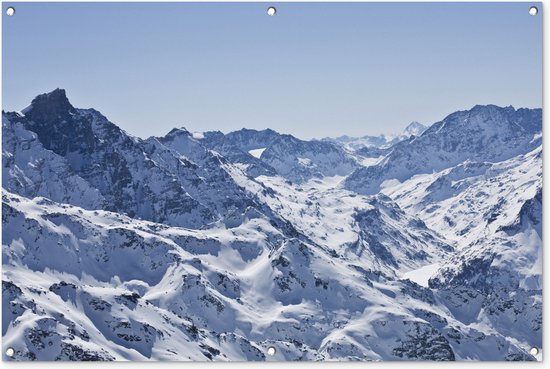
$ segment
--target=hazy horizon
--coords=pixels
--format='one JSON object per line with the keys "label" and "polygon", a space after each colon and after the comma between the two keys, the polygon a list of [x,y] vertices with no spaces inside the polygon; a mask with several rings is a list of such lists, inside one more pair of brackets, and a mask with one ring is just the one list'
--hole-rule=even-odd
{"label": "hazy horizon", "polygon": [[[456,112],[451,112],[438,120],[430,123],[414,121],[414,120],[407,123],[397,131],[393,132],[384,132],[377,134],[367,134],[351,135],[344,133],[338,135],[318,137],[311,137],[305,138],[291,133],[278,130],[270,127],[264,128],[242,127],[230,130],[218,129],[205,130],[201,131],[191,129],[185,126],[177,126],[169,127],[167,131],[160,132],[147,136],[138,136],[129,131],[123,126],[111,121],[111,122],[120,127],[127,133],[131,135],[142,139],[146,139],[150,137],[161,137],[168,133],[174,129],[184,129],[192,133],[201,133],[217,131],[221,132],[225,134],[232,132],[243,130],[255,130],[259,131],[271,129],[281,134],[290,134],[299,139],[306,140],[313,140],[332,139],[344,137],[355,138],[359,138],[367,136],[386,136],[399,135],[410,125],[414,123],[419,123],[428,128],[435,123],[445,119],[449,115]],[[87,109],[72,104],[69,94],[64,88],[57,87],[65,91],[68,99],[75,108],[80,109]],[[21,113],[23,109],[9,110]],[[525,107],[512,106],[515,110]],[[533,109],[543,109],[540,107],[534,107]],[[93,108],[101,113],[101,109]],[[500,108],[504,108],[506,106],[499,106]],[[473,107],[463,110],[469,110],[474,107]],[[29,107],[30,103],[24,107]],[[53,92],[52,91],[44,92],[46,93]],[[495,105],[493,104],[485,104],[488,105]],[[110,120],[108,116],[105,117]]]}
{"label": "hazy horizon", "polygon": [[268,128],[304,139],[346,136],[354,137],[399,133],[413,120],[428,126],[459,110],[468,110],[477,104],[534,108],[542,107],[542,7],[536,17],[528,15],[528,3],[274,3],[278,10],[275,17],[266,16],[267,3],[16,3],[16,15],[3,18],[3,110],[20,111],[37,95],[64,87],[72,104],[79,108],[95,108],[130,134],[143,138],[164,134],[174,127],[184,127],[192,132],[215,131],[229,132],[245,128],[262,130]]}

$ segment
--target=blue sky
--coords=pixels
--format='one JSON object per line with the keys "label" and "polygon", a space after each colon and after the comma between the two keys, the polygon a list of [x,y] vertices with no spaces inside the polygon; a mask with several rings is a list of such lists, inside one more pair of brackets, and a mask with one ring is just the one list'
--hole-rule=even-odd
{"label": "blue sky", "polygon": [[528,14],[529,3],[309,3],[274,3],[279,11],[273,18],[266,15],[267,3],[161,3],[50,3],[17,3],[14,17],[3,16],[3,108],[10,111],[23,109],[35,95],[60,87],[65,89],[74,107],[93,107],[130,133],[142,137],[164,134],[174,127],[184,126],[193,131],[220,130],[225,132],[242,128],[271,128],[307,139],[346,134],[359,135],[398,132],[414,119],[429,125],[456,110],[468,109],[477,104],[512,105],[516,107],[540,107],[542,103],[542,13],[534,17]]}

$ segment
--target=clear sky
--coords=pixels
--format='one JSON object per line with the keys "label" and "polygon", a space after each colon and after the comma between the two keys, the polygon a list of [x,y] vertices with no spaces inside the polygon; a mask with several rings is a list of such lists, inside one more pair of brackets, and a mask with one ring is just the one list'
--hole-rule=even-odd
{"label": "clear sky", "polygon": [[267,3],[117,3],[15,3],[16,15],[8,18],[3,10],[3,110],[22,110],[35,95],[60,87],[65,89],[74,107],[94,107],[129,133],[142,137],[163,135],[172,128],[184,126],[193,131],[218,130],[226,132],[242,128],[270,128],[306,139],[343,135],[359,135],[398,132],[414,119],[428,125],[457,110],[468,109],[477,104],[512,105],[516,107],[542,107],[542,11],[535,17],[528,15],[529,3],[308,3],[275,3],[278,11],[275,17],[266,16]]}

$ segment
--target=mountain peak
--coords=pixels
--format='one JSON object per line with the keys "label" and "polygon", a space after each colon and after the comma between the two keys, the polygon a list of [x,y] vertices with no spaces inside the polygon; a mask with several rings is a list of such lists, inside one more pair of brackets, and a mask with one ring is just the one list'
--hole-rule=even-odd
{"label": "mountain peak", "polygon": [[179,127],[181,128],[174,128],[169,131],[164,137],[165,138],[172,138],[177,137],[182,135],[185,136],[190,136],[192,135],[191,132],[184,127]]}
{"label": "mountain peak", "polygon": [[492,104],[480,105],[482,104],[477,104],[470,110],[472,111],[485,110],[504,110],[515,111],[515,108],[511,105],[505,106],[505,107]]}
{"label": "mountain peak", "polygon": [[405,135],[410,136],[412,135],[417,136],[421,135],[427,128],[427,127],[420,123],[416,121],[413,121],[407,126],[403,132]]}
{"label": "mountain peak", "polygon": [[32,100],[31,104],[28,108],[24,109],[23,113],[32,120],[38,120],[47,121],[67,118],[68,117],[76,112],[76,109],[72,106],[67,97],[64,89],[57,88],[51,92],[39,95]]}

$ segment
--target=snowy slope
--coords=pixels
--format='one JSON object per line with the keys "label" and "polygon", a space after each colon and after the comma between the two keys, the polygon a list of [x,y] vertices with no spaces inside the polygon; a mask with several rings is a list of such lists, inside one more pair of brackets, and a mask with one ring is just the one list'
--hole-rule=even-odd
{"label": "snowy slope", "polygon": [[[317,247],[283,237],[266,221],[252,220],[233,230],[194,231],[135,220],[113,213],[94,211],[53,203],[44,199],[28,200],[13,194],[4,193],[4,278],[3,282],[4,324],[4,342],[14,348],[18,359],[172,360],[264,360],[267,346],[276,346],[278,355],[271,359],[396,360],[409,359],[446,360],[464,358],[463,349],[470,358],[529,358],[524,349],[487,327],[472,328],[455,319],[435,303],[436,298],[431,291],[408,281],[400,281],[379,272],[366,270],[346,258],[336,257]],[[490,349],[487,354],[477,348],[478,342]]]}
{"label": "snowy slope", "polygon": [[478,239],[489,231],[496,229],[501,220],[508,220],[514,217],[525,202],[533,198],[542,185],[542,146],[534,150],[505,161],[495,163],[466,161],[459,165],[433,174],[416,175],[411,179],[395,186],[390,186],[382,191],[398,202],[403,208],[420,216],[432,228],[444,233],[447,238],[464,245]]}
{"label": "snowy slope", "polygon": [[66,159],[50,151],[45,149],[34,133],[25,129],[21,123],[13,123],[8,116],[2,116],[2,178],[3,188],[30,197],[43,196],[56,201],[65,202],[92,209],[104,207],[105,199],[98,190],[94,188],[87,182],[72,171]]}
{"label": "snowy slope", "polygon": [[264,201],[317,244],[328,246],[334,253],[359,263],[363,268],[381,271],[394,275],[396,270],[406,270],[418,268],[432,260],[443,258],[453,250],[440,236],[426,227],[421,220],[406,214],[389,198],[381,194],[373,197],[358,196],[352,192],[340,189],[338,184],[342,177],[328,177],[323,180],[312,180],[301,185],[293,185],[278,177],[259,177],[258,180],[274,191],[274,196],[265,197]]}
{"label": "snowy slope", "polygon": [[406,209],[416,213],[432,228],[442,233],[459,248],[458,252],[445,262],[430,277],[430,286],[441,290],[445,297],[444,303],[456,314],[463,314],[465,320],[487,320],[500,331],[526,340],[536,347],[541,347],[541,334],[533,334],[540,330],[542,317],[542,151],[540,147],[531,152],[500,163],[481,163],[467,162],[454,168],[430,175],[421,175],[385,191]]}

